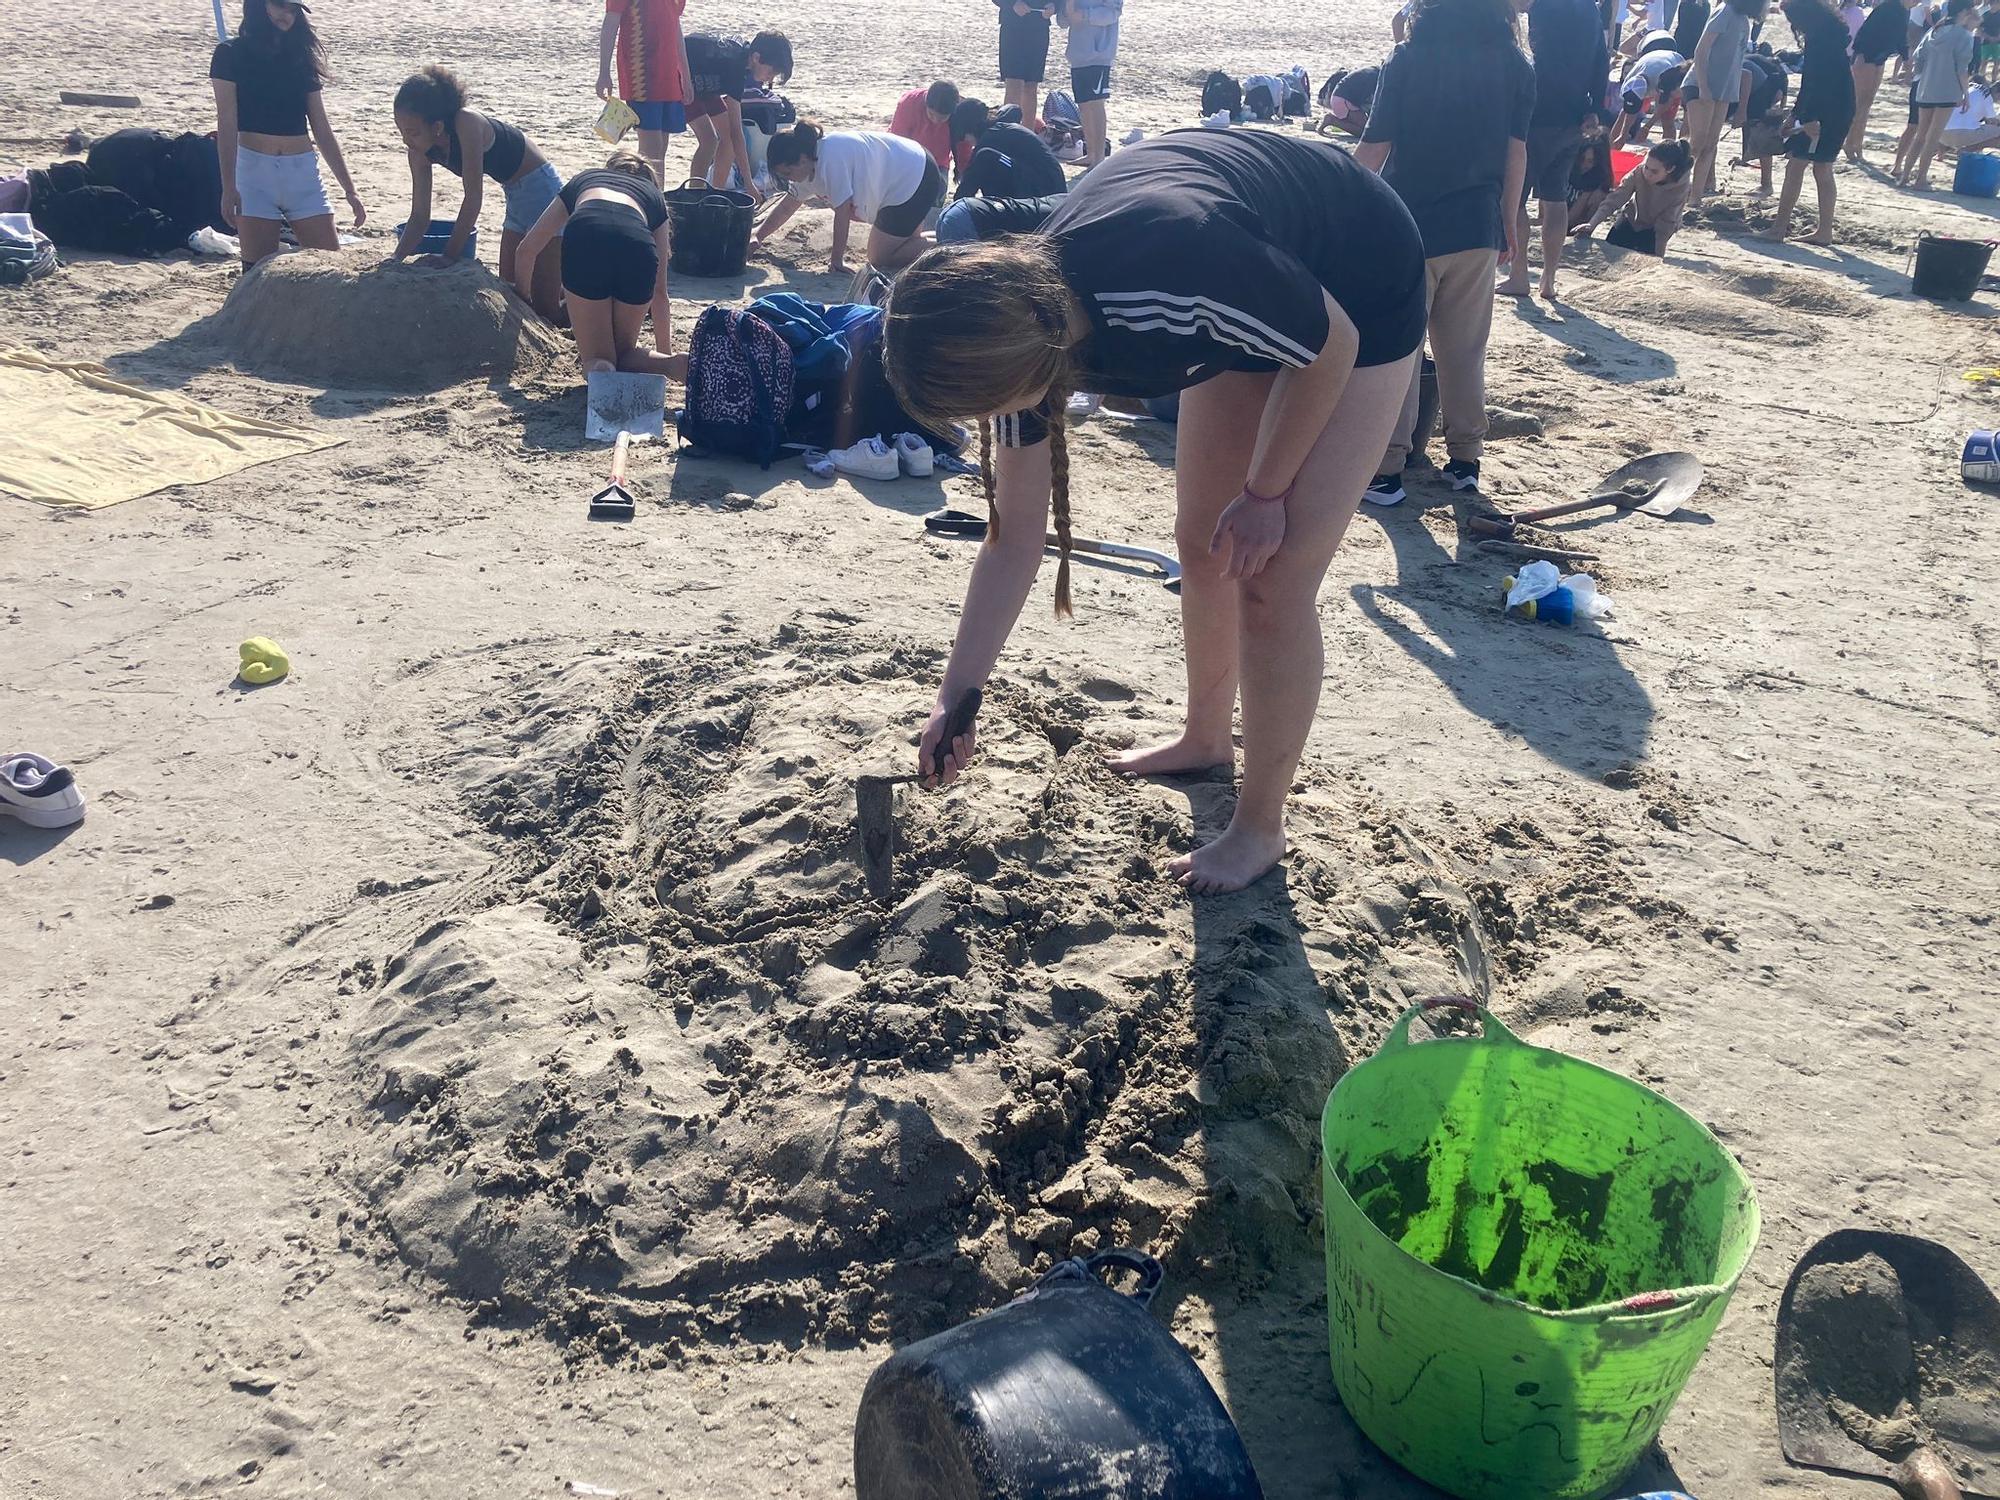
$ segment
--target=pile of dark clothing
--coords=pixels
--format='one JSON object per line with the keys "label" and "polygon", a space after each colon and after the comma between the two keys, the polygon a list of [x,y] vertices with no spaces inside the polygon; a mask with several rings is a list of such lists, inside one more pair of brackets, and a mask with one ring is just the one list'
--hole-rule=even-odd
{"label": "pile of dark clothing", "polygon": [[60,248],[144,257],[155,256],[183,248],[189,236],[203,226],[231,232],[220,216],[221,177],[215,137],[184,133],[175,137],[156,130],[137,128],[119,131],[92,146],[84,162],[64,161],[28,171],[28,209],[35,225]]}

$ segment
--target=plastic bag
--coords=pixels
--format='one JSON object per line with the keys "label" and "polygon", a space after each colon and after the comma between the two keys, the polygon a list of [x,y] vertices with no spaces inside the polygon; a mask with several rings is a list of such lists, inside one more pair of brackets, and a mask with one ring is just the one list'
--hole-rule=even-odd
{"label": "plastic bag", "polygon": [[1506,596],[1505,609],[1513,611],[1530,602],[1548,597],[1560,589],[1568,589],[1575,616],[1590,620],[1609,619],[1615,612],[1610,596],[1599,591],[1593,579],[1584,574],[1560,575],[1555,565],[1545,560],[1537,560],[1526,565],[1520,570]]}

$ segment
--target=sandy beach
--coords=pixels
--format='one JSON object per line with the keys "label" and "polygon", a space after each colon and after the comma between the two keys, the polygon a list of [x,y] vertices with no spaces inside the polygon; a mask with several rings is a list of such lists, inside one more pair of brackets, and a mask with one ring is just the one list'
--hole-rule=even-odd
{"label": "sandy beach", "polygon": [[[1417,997],[1474,994],[1518,1031],[1656,1087],[1712,1127],[1757,1183],[1764,1237],[1709,1354],[1629,1489],[1832,1500],[1885,1491],[1784,1463],[1770,1391],[1775,1308],[1797,1256],[1829,1230],[1868,1225],[1938,1237],[2000,1286],[2000,1110],[1990,1083],[2000,1042],[2000,496],[1960,481],[1959,445],[2000,412],[1960,371],[1996,363],[1998,292],[1948,306],[1913,299],[1905,265],[1919,232],[1993,235],[1994,201],[1908,194],[1843,163],[1835,249],[1754,241],[1770,210],[1741,168],[1658,262],[1595,246],[1571,250],[1563,308],[1499,307],[1489,398],[1512,415],[1486,453],[1486,491],[1506,508],[1571,498],[1632,455],[1693,449],[1707,481],[1679,515],[1558,522],[1618,609],[1595,631],[1503,619],[1504,559],[1461,538],[1449,490],[1430,474],[1401,508],[1358,516],[1322,594],[1329,664],[1281,872],[1238,895],[1189,901],[1163,867],[1228,818],[1227,780],[1122,782],[1100,756],[1175,725],[1183,693],[1176,600],[1144,574],[1078,565],[1076,620],[1053,620],[1047,568],[987,694],[980,763],[945,796],[906,796],[898,901],[872,903],[854,866],[853,777],[906,762],[951,638],[972,545],[925,535],[926,510],[982,506],[972,480],[830,481],[641,449],[632,525],[585,520],[606,468],[566,358],[510,384],[471,376],[429,394],[240,372],[215,327],[235,262],[92,257],[0,298],[0,343],[104,363],[123,380],[339,436],[339,445],[88,513],[0,500],[0,740],[75,767],[90,814],[62,835],[0,827],[0,1495],[833,1496],[851,1492],[851,1421],[866,1377],[892,1348],[1000,1303],[1065,1254],[1135,1243],[1168,1262],[1162,1314],[1229,1404],[1271,1497],[1431,1496],[1359,1436],[1332,1391],[1318,1197],[1318,1119],[1328,1089]],[[362,247],[386,255],[409,197],[387,101],[414,65],[441,59],[571,172],[593,161],[595,10],[577,0],[399,7],[357,0],[315,10],[337,74],[325,97],[370,212]],[[0,172],[46,164],[69,127],[211,129],[205,9],[135,5],[0,17]],[[881,125],[901,90],[939,76],[997,100],[987,0],[789,15],[730,4],[692,9],[691,26],[792,34],[800,112],[839,126]],[[1388,7],[1282,3],[1233,16],[1185,3],[1128,8],[1112,134],[1192,124],[1206,72],[1363,64],[1385,48]],[[1072,436],[1078,532],[1171,548],[1173,429],[1100,415]],[[747,279],[831,302],[828,214],[808,212]],[[324,330],[354,356],[436,351],[419,325]],[[292,675],[256,692],[231,680],[245,636],[284,643]],[[141,115],[60,108],[57,87],[141,94]],[[745,287],[676,282],[677,328]],[[1870,152],[1887,161],[1905,92],[1884,86]],[[471,296],[469,270],[426,272],[443,298]]]}

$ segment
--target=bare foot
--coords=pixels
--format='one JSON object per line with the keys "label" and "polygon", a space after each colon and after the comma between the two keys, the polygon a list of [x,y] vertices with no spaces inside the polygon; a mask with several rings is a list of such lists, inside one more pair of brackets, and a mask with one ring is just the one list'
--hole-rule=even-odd
{"label": "bare foot", "polygon": [[1544,278],[1538,290],[1538,296],[1552,305],[1556,304],[1557,298],[1553,278]]}
{"label": "bare foot", "polygon": [[1831,234],[1816,234],[1804,237],[1798,243],[1817,246],[1830,246],[1834,244],[1834,240]]}
{"label": "bare foot", "polygon": [[1123,775],[1134,777],[1181,774],[1209,770],[1219,766],[1233,766],[1233,746],[1226,740],[1218,744],[1189,739],[1185,734],[1170,741],[1143,749],[1137,749],[1105,759],[1109,768]]}
{"label": "bare foot", "polygon": [[1282,832],[1274,835],[1240,830],[1233,824],[1214,841],[1169,863],[1169,873],[1193,894],[1215,894],[1241,890],[1274,868],[1286,849]]}
{"label": "bare foot", "polygon": [[1520,298],[1531,296],[1531,285],[1524,279],[1516,280],[1511,278],[1496,285],[1495,289],[1496,295]]}
{"label": "bare foot", "polygon": [[1775,224],[1758,233],[1756,237],[1766,241],[1781,243],[1787,239],[1788,231],[1784,226]]}

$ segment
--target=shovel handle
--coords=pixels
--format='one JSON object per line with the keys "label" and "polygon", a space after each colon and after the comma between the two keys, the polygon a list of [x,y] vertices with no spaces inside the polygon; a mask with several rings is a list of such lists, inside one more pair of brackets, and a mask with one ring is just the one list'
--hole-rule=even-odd
{"label": "shovel handle", "polygon": [[616,437],[613,454],[610,478],[613,486],[619,486],[624,483],[631,436],[628,430],[620,430]]}
{"label": "shovel handle", "polygon": [[1517,522],[1536,522],[1553,519],[1607,506],[1618,506],[1622,508],[1635,508],[1647,502],[1658,489],[1656,484],[1648,494],[1636,496],[1629,495],[1622,491],[1606,491],[1583,499],[1513,513]]}
{"label": "shovel handle", "polygon": [[947,723],[945,731],[934,750],[932,775],[943,775],[946,759],[957,739],[970,730],[983,703],[983,692],[977,688],[967,689],[957,702]]}

